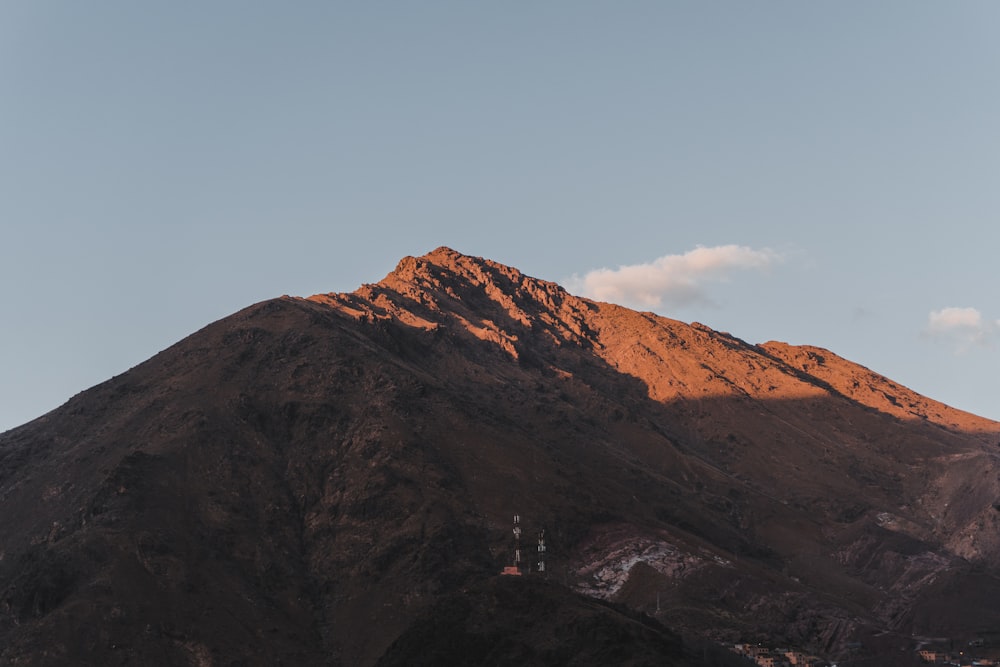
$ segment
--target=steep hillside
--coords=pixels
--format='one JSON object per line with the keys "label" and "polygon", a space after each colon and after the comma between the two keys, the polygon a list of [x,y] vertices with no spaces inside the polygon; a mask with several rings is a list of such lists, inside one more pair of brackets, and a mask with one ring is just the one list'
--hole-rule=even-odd
{"label": "steep hillside", "polygon": [[[1000,527],[999,425],[937,404],[825,351],[770,343],[759,347],[710,329],[580,298],[500,264],[441,248],[421,258],[406,258],[383,280],[353,293],[269,300],[225,318],[29,424],[0,435],[0,658],[15,664],[395,664],[432,609],[460,609],[511,591],[482,589],[511,558],[510,515],[522,514],[527,544],[544,527],[549,547],[548,582],[649,613],[688,638],[778,640],[836,657],[848,643],[874,636],[974,636],[984,627],[1000,627]],[[575,606],[545,586],[526,594]],[[522,645],[552,645],[557,636],[519,636]],[[480,615],[469,636],[493,633]]]}

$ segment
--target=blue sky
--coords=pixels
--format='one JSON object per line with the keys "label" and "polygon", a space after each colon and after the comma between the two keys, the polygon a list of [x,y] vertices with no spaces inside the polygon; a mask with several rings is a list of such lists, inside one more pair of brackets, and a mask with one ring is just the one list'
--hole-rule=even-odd
{"label": "blue sky", "polygon": [[586,291],[615,284],[619,301],[687,321],[699,321],[748,340],[820,345],[953,406],[1000,420],[1000,313],[994,255],[1000,244],[1000,87],[1000,4],[993,2],[506,2],[86,2],[0,2],[0,430],[22,424],[244,305],[279,295],[347,291],[382,278],[403,255],[420,255],[442,244]]}

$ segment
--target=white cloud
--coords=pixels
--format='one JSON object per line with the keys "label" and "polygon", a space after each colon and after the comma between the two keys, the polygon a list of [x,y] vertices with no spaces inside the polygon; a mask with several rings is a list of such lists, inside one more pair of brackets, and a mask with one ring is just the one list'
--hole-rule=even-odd
{"label": "white cloud", "polygon": [[956,345],[956,351],[966,352],[973,346],[991,346],[1000,334],[1000,320],[990,321],[983,318],[982,314],[978,309],[970,307],[949,307],[929,313],[928,322],[925,332],[932,337],[949,341]]}
{"label": "white cloud", "polygon": [[768,249],[757,249],[735,245],[710,247],[700,246],[681,255],[666,255],[648,263],[624,266],[614,270],[605,268],[593,270],[581,277],[574,275],[567,283],[571,291],[596,300],[650,308],[663,305],[680,306],[698,303],[712,303],[704,287],[705,282],[727,280],[730,273],[737,270],[763,270],[780,260],[780,255]]}
{"label": "white cloud", "polygon": [[929,321],[928,328],[931,332],[940,333],[958,329],[962,330],[979,329],[982,325],[982,315],[977,309],[969,307],[950,307],[937,311],[932,311],[929,315]]}

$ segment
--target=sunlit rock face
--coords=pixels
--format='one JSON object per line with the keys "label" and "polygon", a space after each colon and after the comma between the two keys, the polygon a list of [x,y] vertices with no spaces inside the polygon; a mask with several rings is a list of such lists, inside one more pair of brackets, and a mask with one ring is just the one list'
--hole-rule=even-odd
{"label": "sunlit rock face", "polygon": [[[584,299],[502,264],[440,248],[420,258],[406,257],[384,280],[349,293],[268,300],[214,323],[139,365],[0,438],[0,662],[15,664],[400,664],[409,645],[443,656],[419,637],[438,637],[432,613],[468,613],[462,629],[477,645],[500,647],[510,629],[474,605],[496,605],[523,619],[571,609],[549,631],[516,635],[516,646],[542,649],[592,623],[611,642],[636,642],[680,665],[687,659],[670,632],[633,626],[632,614],[645,612],[689,639],[778,641],[834,658],[848,649],[881,651],[890,637],[974,635],[980,627],[1000,627],[999,424],[936,403],[826,350],[775,343],[754,345],[710,328]],[[527,556],[521,585],[496,584],[494,578],[514,557],[510,517],[521,514],[526,555],[544,528],[548,550],[544,575]],[[588,644],[575,665],[604,659],[599,646]]]}

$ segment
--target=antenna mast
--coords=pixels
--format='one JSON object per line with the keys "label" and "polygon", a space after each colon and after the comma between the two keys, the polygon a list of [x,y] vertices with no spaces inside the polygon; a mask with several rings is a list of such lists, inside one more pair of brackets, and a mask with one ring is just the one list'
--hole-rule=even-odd
{"label": "antenna mast", "polygon": [[545,565],[546,555],[546,548],[544,535],[545,533],[544,529],[541,529],[538,534],[537,557],[538,557],[537,568],[538,572],[543,573],[546,571]]}
{"label": "antenna mast", "polygon": [[521,536],[520,517],[517,513],[513,518],[514,528],[513,526],[513,531],[515,543],[514,560],[514,565],[519,571],[521,564],[521,551],[520,540]]}
{"label": "antenna mast", "polygon": [[507,575],[518,576],[522,575],[521,568],[521,549],[520,540],[521,534],[520,519],[520,515],[516,514],[513,517],[514,553],[514,564],[511,566],[505,566],[500,574]]}

